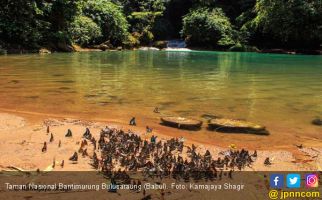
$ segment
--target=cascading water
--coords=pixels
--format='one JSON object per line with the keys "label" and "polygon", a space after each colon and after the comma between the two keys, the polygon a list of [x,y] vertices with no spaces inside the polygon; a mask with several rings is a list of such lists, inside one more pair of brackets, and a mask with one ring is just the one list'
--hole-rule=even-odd
{"label": "cascading water", "polygon": [[186,44],[184,40],[179,40],[180,39],[176,40],[168,40],[167,43],[167,48],[163,50],[170,51],[191,51],[190,49],[186,48]]}

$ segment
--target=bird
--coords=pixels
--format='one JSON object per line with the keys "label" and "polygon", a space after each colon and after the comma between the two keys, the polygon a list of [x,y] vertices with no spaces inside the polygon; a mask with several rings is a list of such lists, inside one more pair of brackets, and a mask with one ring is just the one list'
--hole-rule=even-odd
{"label": "bird", "polygon": [[270,161],[269,157],[267,157],[264,162],[264,165],[268,166],[266,165],[271,165],[272,163]]}
{"label": "bird", "polygon": [[53,142],[54,140],[54,138],[52,132],[50,138],[49,142]]}
{"label": "bird", "polygon": [[65,137],[72,137],[72,133],[70,129],[68,129],[67,134],[66,133]]}
{"label": "bird", "polygon": [[42,152],[46,152],[47,150],[47,143],[45,141],[42,149]]}
{"label": "bird", "polygon": [[136,126],[136,121],[135,117],[132,117],[131,121],[130,119],[129,125]]}
{"label": "bird", "polygon": [[148,133],[150,133],[154,130],[148,126],[146,126],[146,132]]}
{"label": "bird", "polygon": [[159,108],[157,107],[155,107],[153,111],[155,113],[160,113]]}
{"label": "bird", "polygon": [[71,161],[78,161],[78,156],[77,152],[74,152],[73,156],[68,159]]}

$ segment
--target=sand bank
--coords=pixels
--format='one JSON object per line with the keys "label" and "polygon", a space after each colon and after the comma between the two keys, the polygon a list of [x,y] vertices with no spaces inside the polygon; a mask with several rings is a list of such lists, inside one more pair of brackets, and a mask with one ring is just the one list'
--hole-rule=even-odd
{"label": "sand bank", "polygon": [[[150,139],[151,133],[147,134],[144,127],[136,127],[115,123],[108,123],[96,122],[73,119],[44,119],[42,123],[28,123],[28,120],[12,114],[0,113],[0,170],[8,170],[12,166],[21,169],[30,170],[71,171],[91,171],[93,170],[89,163],[90,161],[88,157],[84,158],[80,158],[77,164],[73,164],[67,160],[74,152],[78,150],[86,127],[90,128],[91,132],[95,138],[99,137],[100,130],[106,126],[127,130],[131,129],[134,133],[139,134],[143,138]],[[266,151],[262,150],[258,151],[258,157],[254,164],[251,168],[246,168],[247,171],[300,171],[313,170],[311,171],[321,170],[322,160],[321,156],[322,148],[310,147],[305,146],[302,148],[295,147],[297,151],[288,151],[282,150]],[[185,145],[195,144],[198,148],[199,153],[203,153],[208,149],[213,156],[220,156],[220,152],[230,149],[207,144],[196,143],[193,141],[186,140]],[[158,136],[158,139],[167,139],[171,138],[154,129],[153,134]],[[69,138],[64,137],[68,129],[72,129],[73,137]],[[44,154],[41,150],[45,141],[48,143],[48,150]],[[273,164],[269,166],[265,166],[264,161],[268,156]],[[57,166],[53,169],[50,167],[55,159]],[[54,136],[54,141],[49,142],[51,132]],[[89,156],[93,154],[93,149],[88,149]],[[65,164],[63,168],[58,165],[64,160]],[[50,126],[50,133],[47,133],[47,126]],[[61,142],[61,147],[58,147],[59,141]]]}

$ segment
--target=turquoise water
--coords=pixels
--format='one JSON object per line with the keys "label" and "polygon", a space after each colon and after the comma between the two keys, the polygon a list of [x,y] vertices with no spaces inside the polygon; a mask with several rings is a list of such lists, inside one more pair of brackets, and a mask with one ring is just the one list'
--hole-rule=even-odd
{"label": "turquoise water", "polygon": [[[66,54],[60,53],[48,55],[12,55],[0,57],[0,108],[4,109],[61,115],[70,115],[91,118],[117,119],[122,122],[133,116],[141,117],[142,121],[157,126],[158,122],[157,117],[152,111],[154,107],[159,107],[163,115],[177,115],[201,119],[202,114],[209,114],[232,118],[246,119],[267,126],[271,133],[284,139],[296,136],[321,139],[322,128],[311,126],[310,121],[317,116],[322,116],[322,56],[283,55],[248,53],[208,52],[167,52],[124,51],[120,52],[95,52]],[[198,136],[205,139],[226,140],[236,137],[251,141],[255,140],[251,136],[228,136],[224,139],[203,129]]]}

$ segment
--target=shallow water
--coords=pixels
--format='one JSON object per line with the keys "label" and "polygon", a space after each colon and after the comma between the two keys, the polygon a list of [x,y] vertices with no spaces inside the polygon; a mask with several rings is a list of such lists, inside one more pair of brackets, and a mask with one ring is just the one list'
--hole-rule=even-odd
{"label": "shallow water", "polygon": [[155,106],[160,108],[162,115],[178,115],[202,119],[201,115],[206,114],[234,118],[244,119],[265,125],[271,131],[271,136],[265,137],[248,135],[213,133],[203,129],[192,134],[182,131],[174,131],[174,135],[182,135],[204,141],[215,143],[241,143],[266,146],[274,145],[283,146],[291,143],[311,141],[322,143],[322,128],[313,126],[309,123],[316,116],[322,116],[322,56],[308,56],[243,53],[211,52],[169,52],[123,51],[121,52],[95,52],[66,54],[60,53],[48,55],[12,55],[0,57],[0,108],[4,109],[70,116],[78,116],[90,119],[96,118],[126,122],[132,116],[136,116],[143,127],[147,124],[158,127],[158,116],[152,112]]}

